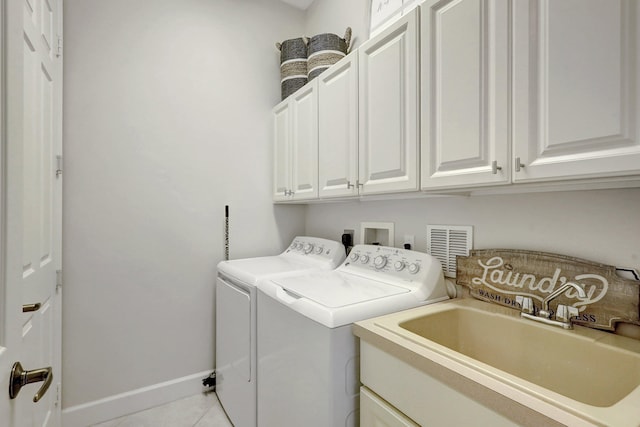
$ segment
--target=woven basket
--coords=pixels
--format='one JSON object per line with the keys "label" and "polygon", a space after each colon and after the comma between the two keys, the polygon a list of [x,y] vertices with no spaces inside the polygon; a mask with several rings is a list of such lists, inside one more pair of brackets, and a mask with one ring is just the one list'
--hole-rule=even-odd
{"label": "woven basket", "polygon": [[312,37],[309,42],[308,51],[307,74],[309,82],[321,73],[344,57],[349,51],[351,39],[351,28],[347,27],[344,38],[341,38],[335,34],[327,33],[317,35]]}
{"label": "woven basket", "polygon": [[281,92],[281,99],[283,100],[306,84],[308,80],[307,77],[307,52],[308,38],[303,37],[286,40],[281,43],[276,43],[276,47],[280,50]]}

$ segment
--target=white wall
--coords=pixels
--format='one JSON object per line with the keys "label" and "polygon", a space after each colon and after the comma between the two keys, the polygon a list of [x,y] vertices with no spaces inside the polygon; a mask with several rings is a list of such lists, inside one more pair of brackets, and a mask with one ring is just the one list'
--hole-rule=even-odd
{"label": "white wall", "polygon": [[[304,232],[304,207],[274,207],[271,200],[271,109],[279,100],[279,55],[274,42],[302,35],[304,13],[274,0],[109,0],[65,0],[64,148],[65,152],[63,369],[65,426],[80,425],[93,417],[116,416],[126,401],[133,411],[189,392],[214,365],[214,288],[215,266],[223,257],[223,216],[225,203],[231,206],[231,258],[280,252],[293,236]],[[150,395],[136,400],[136,394]]]}
{"label": "white wall", "polygon": [[640,189],[581,191],[462,197],[430,198],[396,201],[349,202],[323,205],[310,205],[307,212],[306,229],[308,234],[328,238],[339,238],[344,229],[356,230],[355,242],[360,242],[360,222],[379,221],[393,222],[395,230],[395,246],[402,247],[404,234],[415,235],[415,250],[426,251],[426,224],[472,225],[474,229],[474,247],[479,249],[490,248],[526,249],[556,253],[578,257],[606,264],[640,269],[640,246],[637,241],[640,234]]}

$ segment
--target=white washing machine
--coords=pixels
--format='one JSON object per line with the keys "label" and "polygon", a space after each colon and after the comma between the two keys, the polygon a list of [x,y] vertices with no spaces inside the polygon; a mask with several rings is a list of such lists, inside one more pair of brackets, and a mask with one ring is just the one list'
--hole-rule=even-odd
{"label": "white washing machine", "polygon": [[256,382],[257,378],[256,353],[256,282],[269,277],[280,277],[314,271],[334,270],[345,258],[345,249],[341,244],[335,241],[311,237],[296,237],[288,248],[281,255],[224,261],[218,264],[218,276],[216,282],[216,392],[229,418],[236,427],[253,427],[257,426],[256,413]]}
{"label": "white washing machine", "polygon": [[359,425],[359,343],[351,330],[352,322],[449,299],[440,262],[435,258],[424,253],[396,248],[368,245],[356,245],[340,268],[330,272],[313,272],[306,274],[263,280],[258,283],[258,418],[260,427],[322,427],[355,426]]}

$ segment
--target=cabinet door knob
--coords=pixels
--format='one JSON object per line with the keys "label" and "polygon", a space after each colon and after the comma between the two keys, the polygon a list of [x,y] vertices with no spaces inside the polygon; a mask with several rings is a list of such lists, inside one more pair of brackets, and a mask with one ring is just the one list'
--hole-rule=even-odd
{"label": "cabinet door knob", "polygon": [[525,168],[525,164],[521,163],[520,157],[516,157],[515,160],[515,172],[520,172],[520,170]]}
{"label": "cabinet door knob", "polygon": [[493,161],[492,162],[492,174],[497,174],[499,170],[502,170],[502,167],[498,165],[496,160],[495,160]]}

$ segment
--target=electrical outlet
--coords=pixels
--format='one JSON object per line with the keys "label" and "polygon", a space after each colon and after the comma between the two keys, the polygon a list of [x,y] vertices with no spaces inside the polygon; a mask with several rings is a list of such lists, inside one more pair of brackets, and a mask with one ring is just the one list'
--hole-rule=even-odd
{"label": "electrical outlet", "polygon": [[415,238],[414,235],[411,235],[405,234],[403,243],[405,244],[409,244],[412,249],[414,248],[414,247],[415,241],[414,243]]}

